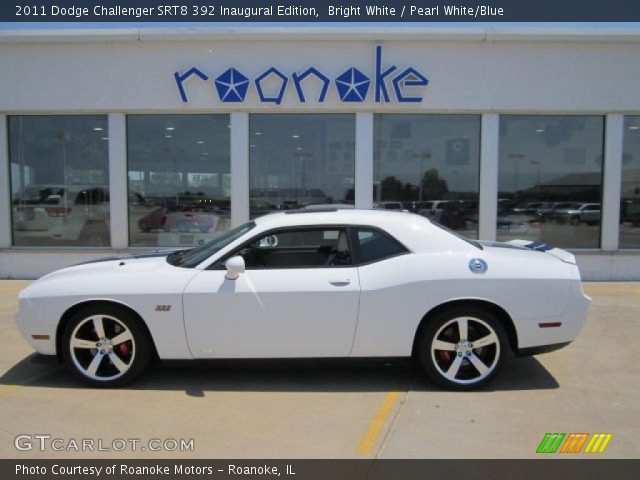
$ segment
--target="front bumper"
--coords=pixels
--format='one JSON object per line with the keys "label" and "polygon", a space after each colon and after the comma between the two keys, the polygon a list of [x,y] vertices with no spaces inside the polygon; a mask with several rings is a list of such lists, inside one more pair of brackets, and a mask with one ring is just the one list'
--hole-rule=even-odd
{"label": "front bumper", "polygon": [[22,336],[38,353],[46,355],[56,355],[56,338],[55,323],[46,321],[46,319],[40,319],[23,291],[20,293],[19,304],[19,309],[13,318]]}

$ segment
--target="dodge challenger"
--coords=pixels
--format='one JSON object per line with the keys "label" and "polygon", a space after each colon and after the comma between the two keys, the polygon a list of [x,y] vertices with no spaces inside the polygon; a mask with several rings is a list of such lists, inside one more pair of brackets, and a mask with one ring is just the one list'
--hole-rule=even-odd
{"label": "dodge challenger", "polygon": [[492,380],[509,357],[555,351],[574,340],[585,323],[591,299],[582,292],[579,269],[572,253],[544,244],[522,240],[500,243],[470,240],[419,215],[393,211],[325,208],[314,211],[294,210],[262,216],[237,227],[196,248],[105,258],[55,271],[34,282],[20,292],[16,322],[23,336],[39,353],[59,356],[76,376],[94,386],[120,386],[141,375],[152,359],[387,357],[415,357],[429,379],[446,388],[464,390],[476,388]]}

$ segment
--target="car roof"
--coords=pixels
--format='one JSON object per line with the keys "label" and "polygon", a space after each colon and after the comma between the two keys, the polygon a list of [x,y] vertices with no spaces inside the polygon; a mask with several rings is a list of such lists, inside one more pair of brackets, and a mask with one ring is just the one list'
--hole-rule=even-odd
{"label": "car roof", "polygon": [[384,210],[354,209],[337,209],[332,211],[288,213],[282,212],[269,214],[253,219],[258,229],[264,231],[278,228],[311,226],[318,225],[358,225],[379,228],[390,234],[413,252],[420,252],[436,250],[445,250],[453,248],[473,248],[470,244],[443,229],[436,226],[427,218],[413,213]]}

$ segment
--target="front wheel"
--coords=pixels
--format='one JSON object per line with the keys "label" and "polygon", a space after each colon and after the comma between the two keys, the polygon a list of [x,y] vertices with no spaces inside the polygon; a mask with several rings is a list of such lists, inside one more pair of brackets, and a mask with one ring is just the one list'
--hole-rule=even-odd
{"label": "front wheel", "polygon": [[115,306],[106,305],[98,307],[82,309],[75,314],[66,325],[62,338],[63,356],[68,368],[79,378],[93,386],[102,387],[110,387],[121,386],[139,376],[148,365],[152,357],[152,347],[150,338],[138,319],[125,310]]}
{"label": "front wheel", "polygon": [[502,364],[508,348],[507,337],[502,323],[491,313],[479,308],[455,308],[440,313],[430,320],[419,334],[417,351],[421,365],[431,380],[443,387],[454,390],[472,390],[486,384],[495,376]]}

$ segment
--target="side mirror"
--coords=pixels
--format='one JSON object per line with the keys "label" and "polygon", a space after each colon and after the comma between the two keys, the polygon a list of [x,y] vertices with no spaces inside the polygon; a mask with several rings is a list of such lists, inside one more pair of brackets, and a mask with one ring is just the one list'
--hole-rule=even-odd
{"label": "side mirror", "polygon": [[239,276],[239,274],[245,272],[245,264],[244,260],[242,256],[235,256],[230,258],[225,262],[225,266],[227,270],[226,278],[230,280],[236,280]]}

